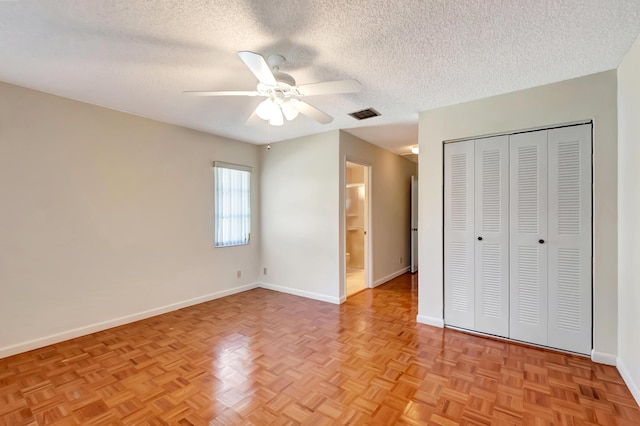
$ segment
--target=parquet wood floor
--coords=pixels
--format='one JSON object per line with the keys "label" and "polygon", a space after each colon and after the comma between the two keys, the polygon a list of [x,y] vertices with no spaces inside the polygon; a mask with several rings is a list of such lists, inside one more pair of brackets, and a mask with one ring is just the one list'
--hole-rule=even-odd
{"label": "parquet wood floor", "polygon": [[408,274],[373,290],[365,290],[339,306],[261,289],[257,289],[0,360],[0,425],[325,425],[338,424],[413,425],[560,425],[640,425],[640,411],[615,368],[593,363],[588,359],[417,324],[417,277]]}

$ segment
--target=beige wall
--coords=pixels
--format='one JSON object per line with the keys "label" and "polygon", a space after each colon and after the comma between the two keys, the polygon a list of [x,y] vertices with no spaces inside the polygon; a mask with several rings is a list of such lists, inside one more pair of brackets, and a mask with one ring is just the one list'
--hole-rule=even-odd
{"label": "beige wall", "polygon": [[435,325],[443,325],[443,224],[442,215],[443,155],[443,141],[519,130],[591,119],[594,123],[594,348],[594,359],[613,364],[617,355],[618,309],[617,265],[618,261],[617,218],[617,120],[616,71],[609,71],[601,73],[421,113],[419,122],[420,168],[420,210],[419,261],[422,271],[419,277],[419,321]]}
{"label": "beige wall", "polygon": [[[213,248],[213,222],[212,161],[218,160],[258,167],[257,147],[6,84],[0,84],[0,281],[0,357],[179,307],[252,287],[257,279],[259,252],[259,221],[254,220],[251,245],[229,248]],[[254,206],[257,207],[260,170],[253,172]],[[242,270],[242,278],[236,278],[236,270]]]}
{"label": "beige wall", "polygon": [[262,262],[268,273],[259,277],[263,287],[335,303],[345,301],[345,228],[340,224],[345,224],[344,195],[346,180],[346,160],[372,166],[372,196],[373,282],[379,284],[407,270],[409,259],[409,192],[410,176],[415,173],[416,164],[342,131],[332,131],[325,133],[271,144],[271,150],[261,147],[261,200]]}
{"label": "beige wall", "polygon": [[[407,271],[410,264],[410,178],[417,173],[417,165],[410,161],[358,138],[346,132],[340,131],[340,183],[341,222],[345,223],[344,213],[345,167],[346,160],[370,166],[372,178],[370,183],[371,203],[371,227],[369,236],[372,240],[373,251],[372,255],[373,273],[372,282],[374,286],[381,284]],[[344,253],[345,235],[341,227],[340,246],[340,253]],[[345,278],[341,275],[341,296],[345,296]]]}
{"label": "beige wall", "polygon": [[338,238],[339,234],[339,140],[337,130],[325,133],[271,144],[271,150],[261,147],[262,180],[261,185],[262,266],[267,268],[267,275],[261,274],[259,278],[264,287],[339,304],[338,278],[339,266]]}
{"label": "beige wall", "polygon": [[[374,280],[379,281],[405,267],[408,260],[408,191],[401,190],[416,166],[395,155],[338,131],[273,144],[271,150],[166,124],[14,86],[0,82],[0,291],[0,347],[1,357],[262,285],[273,289],[337,303],[344,299],[344,266],[343,203],[345,154],[374,166],[374,230],[376,241]],[[215,160],[254,166],[252,205],[254,213],[251,245],[229,248],[213,248],[213,164]],[[403,263],[394,262],[401,255]]]}
{"label": "beige wall", "polygon": [[640,249],[640,163],[640,37],[632,47],[618,70],[618,120],[619,124],[618,155],[618,213],[619,217],[618,258],[618,328],[619,355],[618,367],[636,399],[640,404],[640,335],[638,329],[640,325],[640,267],[638,263]]}
{"label": "beige wall", "polygon": [[346,184],[359,183],[364,183],[364,167],[360,166],[355,163],[351,163],[355,165],[351,167],[347,167],[346,172]]}

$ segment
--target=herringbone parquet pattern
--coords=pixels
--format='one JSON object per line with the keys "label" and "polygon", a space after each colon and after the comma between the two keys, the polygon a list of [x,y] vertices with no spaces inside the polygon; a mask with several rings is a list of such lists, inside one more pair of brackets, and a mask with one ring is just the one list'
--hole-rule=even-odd
{"label": "herringbone parquet pattern", "polygon": [[405,275],[381,287],[360,293],[341,306],[258,289],[0,360],[0,424],[9,425],[328,425],[332,424],[487,425],[491,424],[572,425],[640,425],[640,411],[615,368],[596,364],[587,359],[474,336],[453,330],[439,329],[415,323],[417,298],[416,276]]}

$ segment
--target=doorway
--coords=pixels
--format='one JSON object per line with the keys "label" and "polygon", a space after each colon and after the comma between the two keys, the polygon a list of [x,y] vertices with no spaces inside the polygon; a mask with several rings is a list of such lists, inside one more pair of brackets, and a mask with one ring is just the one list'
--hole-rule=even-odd
{"label": "doorway", "polygon": [[369,234],[369,189],[370,167],[348,161],[346,165],[345,184],[345,254],[346,276],[346,292],[347,298],[369,287]]}

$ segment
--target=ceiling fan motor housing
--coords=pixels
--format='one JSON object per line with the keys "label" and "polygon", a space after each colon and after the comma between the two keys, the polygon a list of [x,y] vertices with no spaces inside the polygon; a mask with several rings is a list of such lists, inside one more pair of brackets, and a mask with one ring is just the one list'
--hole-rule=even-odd
{"label": "ceiling fan motor housing", "polygon": [[296,85],[295,79],[290,75],[279,71],[274,71],[273,74],[276,80],[279,84],[279,85],[283,83],[290,87],[287,88],[289,88]]}

